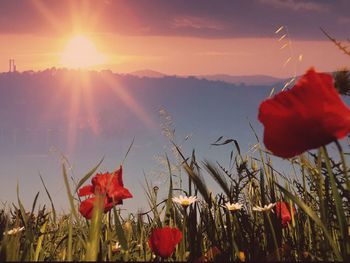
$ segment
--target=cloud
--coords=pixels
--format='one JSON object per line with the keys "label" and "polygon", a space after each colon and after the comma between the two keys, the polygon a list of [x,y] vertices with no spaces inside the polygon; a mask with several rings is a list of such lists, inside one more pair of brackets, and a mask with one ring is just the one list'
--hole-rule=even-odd
{"label": "cloud", "polygon": [[316,2],[312,1],[298,0],[258,0],[263,4],[267,4],[277,8],[289,9],[297,11],[302,11],[300,10],[308,11],[325,12],[329,10],[329,6],[324,3]]}
{"label": "cloud", "polygon": [[349,17],[342,16],[338,18],[337,22],[342,25],[349,25],[350,23],[350,17]]}
{"label": "cloud", "polygon": [[201,52],[195,53],[196,55],[203,56],[214,56],[212,57],[219,56],[225,57],[232,56],[251,56],[254,54],[250,52],[242,52],[244,51],[236,52],[230,52],[212,51],[208,51],[206,52]]}
{"label": "cloud", "polygon": [[206,20],[205,18],[197,17],[176,17],[175,19],[174,17],[172,24],[174,28],[182,28],[180,27],[186,28],[201,29],[205,29],[220,30],[224,29],[224,26],[218,22]]}
{"label": "cloud", "polygon": [[106,0],[102,1],[88,0],[67,0],[53,1],[33,0],[29,1],[13,0],[9,1],[0,1],[0,34],[46,34],[57,35],[68,34],[78,29],[99,34],[113,34],[139,36],[186,36],[204,38],[239,38],[272,37],[275,28],[282,25],[287,26],[295,39],[325,39],[319,28],[321,27],[336,35],[342,37],[347,36],[348,32],[347,28],[338,24],[344,24],[350,8],[350,0],[214,0],[169,0],[165,1],[149,0],[132,1],[128,0]]}

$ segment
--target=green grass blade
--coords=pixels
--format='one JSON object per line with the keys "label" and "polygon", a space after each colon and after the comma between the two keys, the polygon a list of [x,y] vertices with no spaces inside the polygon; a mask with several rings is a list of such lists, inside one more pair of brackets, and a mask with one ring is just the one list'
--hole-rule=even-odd
{"label": "green grass blade", "polygon": [[231,203],[231,193],[230,188],[227,183],[224,177],[217,168],[213,164],[206,160],[204,161],[204,165],[209,174],[213,177],[213,178],[221,187],[227,196],[229,197]]}
{"label": "green grass blade", "polygon": [[125,155],[121,163],[122,166],[127,157],[134,143],[135,137],[134,137]]}
{"label": "green grass blade", "polygon": [[48,190],[40,173],[39,172],[39,176],[46,192],[48,196],[51,206],[53,214],[53,220],[54,224],[56,223],[57,215],[56,216],[56,211],[54,206],[53,201],[50,194]]}
{"label": "green grass blade", "polygon": [[322,222],[320,218],[316,215],[314,211],[309,207],[301,200],[297,197],[295,196],[279,184],[275,183],[283,194],[284,194],[301,208],[318,226],[322,228],[323,231],[326,238],[330,244],[332,248],[332,250],[335,256],[337,261],[341,261],[343,260],[341,255],[336,245],[334,240],[333,240],[331,235],[328,231],[326,227]]}
{"label": "green grass blade", "polygon": [[183,165],[185,170],[190,177],[191,177],[192,181],[198,189],[199,193],[200,192],[204,199],[211,208],[212,203],[211,200],[211,195],[208,190],[205,183],[201,177],[189,167],[189,166],[186,161]]}
{"label": "green grass blade", "polygon": [[103,197],[99,195],[97,195],[95,199],[93,210],[93,214],[89,230],[89,236],[86,248],[86,253],[85,260],[88,261],[97,261],[97,259],[100,249],[100,238],[102,222],[103,210]]}
{"label": "green grass blade", "polygon": [[80,187],[94,174],[103,161],[104,159],[104,157],[103,157],[98,164],[87,173],[78,183],[76,187],[75,192],[77,192]]}
{"label": "green grass blade", "polygon": [[26,232],[27,230],[27,226],[28,228],[27,221],[27,216],[25,212],[25,210],[21,201],[20,202],[19,191],[19,184],[17,181],[17,190],[16,188],[17,195],[17,199],[20,211],[22,217],[24,222],[23,221],[25,228]]}
{"label": "green grass blade", "polygon": [[183,160],[183,166],[188,175],[191,177],[192,181],[196,186],[203,197],[209,206],[210,208],[212,204],[211,200],[211,196],[208,190],[204,181],[200,176],[199,174],[195,173],[193,169],[188,165],[187,160],[184,156],[181,151],[178,147],[173,141],[172,143],[179,154]]}
{"label": "green grass blade", "polygon": [[346,184],[348,192],[349,190],[350,192],[350,182],[349,177],[347,164],[345,158],[344,153],[340,144],[339,141],[336,140],[335,142],[342,162],[343,167],[343,171]]}
{"label": "green grass blade", "polygon": [[34,257],[34,261],[38,261],[39,260],[39,256],[42,249],[42,245],[45,235],[45,233],[44,235],[48,222],[48,215],[47,217],[46,215],[44,224],[41,226],[40,231],[40,235],[38,239],[36,248]]}
{"label": "green grass blade", "polygon": [[68,181],[68,177],[65,165],[62,162],[62,166],[64,181],[66,188],[67,193],[69,202],[70,204],[72,213],[78,222],[78,216],[75,209],[73,195],[72,197],[70,186]]}
{"label": "green grass blade", "polygon": [[339,227],[341,236],[342,236],[343,248],[344,250],[348,250],[348,240],[347,223],[342,203],[342,200],[339,193],[332,170],[329,158],[327,151],[325,147],[321,147],[321,152],[323,153],[328,175],[330,180],[332,193],[334,200]]}
{"label": "green grass blade", "polygon": [[167,165],[168,163],[169,175],[169,180],[170,180],[169,184],[169,188],[167,200],[166,205],[165,213],[163,223],[164,221],[164,225],[169,225],[170,218],[171,214],[172,205],[172,196],[173,198],[172,189],[173,189],[172,176],[170,164],[169,160],[167,155],[166,154]]}
{"label": "green grass blade", "polygon": [[35,213],[34,212],[38,197],[40,192],[37,192],[37,193],[34,199],[32,206],[31,214]]}
{"label": "green grass blade", "polygon": [[72,219],[72,215],[69,216],[68,227],[68,238],[67,255],[67,261],[72,261],[73,259],[72,253],[73,235],[73,228]]}
{"label": "green grass blade", "polygon": [[114,219],[115,220],[116,234],[119,242],[121,246],[124,250],[128,250],[128,246],[126,236],[124,230],[120,221],[119,214],[117,212],[115,207],[113,207]]}

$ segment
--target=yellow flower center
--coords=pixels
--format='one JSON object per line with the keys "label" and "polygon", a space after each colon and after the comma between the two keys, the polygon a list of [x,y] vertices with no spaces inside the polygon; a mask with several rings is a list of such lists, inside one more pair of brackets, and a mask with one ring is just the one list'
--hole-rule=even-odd
{"label": "yellow flower center", "polygon": [[190,201],[188,200],[184,200],[180,203],[184,206],[189,206],[190,205]]}

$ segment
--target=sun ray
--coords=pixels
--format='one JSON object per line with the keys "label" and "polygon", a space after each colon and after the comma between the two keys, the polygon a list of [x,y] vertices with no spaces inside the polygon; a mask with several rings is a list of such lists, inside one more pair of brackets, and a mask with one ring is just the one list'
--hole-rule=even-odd
{"label": "sun ray", "polygon": [[57,32],[61,33],[64,31],[61,25],[62,23],[62,21],[58,20],[54,14],[51,10],[44,2],[35,0],[31,0],[31,4],[35,7],[36,11],[42,15],[45,19]]}
{"label": "sun ray", "polygon": [[82,91],[83,98],[84,108],[87,112],[87,119],[86,121],[88,125],[88,129],[89,127],[95,135],[99,136],[101,133],[101,128],[99,125],[98,119],[98,115],[96,111],[94,97],[94,91],[92,85],[91,87],[91,82],[89,74],[87,74],[85,79],[84,77],[83,80],[83,85],[84,89]]}
{"label": "sun ray", "polygon": [[69,109],[69,113],[67,136],[67,149],[69,153],[71,153],[75,152],[77,141],[78,125],[78,121],[80,110],[81,104],[80,106],[81,94],[81,89],[77,78],[76,77],[72,83],[72,84],[70,100]]}
{"label": "sun ray", "polygon": [[108,86],[112,88],[113,91],[132,112],[143,122],[146,127],[152,130],[155,129],[156,125],[155,121],[151,118],[150,118],[146,112],[142,107],[127,90],[122,84],[118,82],[114,79],[109,76],[104,76],[103,80],[107,83]]}

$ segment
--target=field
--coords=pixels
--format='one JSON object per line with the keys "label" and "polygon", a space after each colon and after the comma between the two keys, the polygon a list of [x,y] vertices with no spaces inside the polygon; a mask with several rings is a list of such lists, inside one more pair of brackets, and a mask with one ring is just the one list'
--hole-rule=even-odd
{"label": "field", "polygon": [[[10,207],[4,207],[0,215],[1,261],[77,261],[81,260],[126,261],[192,261],[201,262],[218,260],[243,261],[306,261],[314,260],[345,261],[350,259],[349,218],[350,214],[349,191],[350,185],[347,161],[348,152],[337,139],[349,132],[347,119],[350,111],[342,102],[333,85],[330,77],[310,69],[294,87],[263,102],[260,107],[259,119],[265,126],[264,144],[270,150],[265,150],[257,135],[257,142],[250,154],[242,154],[237,140],[219,138],[213,145],[231,145],[230,166],[225,168],[219,161],[197,161],[195,152],[185,153],[169,138],[173,146],[173,158],[165,157],[169,170],[166,190],[167,198],[160,200],[158,193],[160,189],[145,179],[145,192],[149,205],[149,211],[121,216],[123,199],[132,198],[132,187],[123,185],[122,166],[112,173],[98,174],[98,168],[102,161],[77,182],[72,181],[67,171],[67,160],[62,156],[62,173],[70,203],[71,211],[65,215],[57,215],[53,202],[47,207],[36,209],[36,197],[30,211],[23,207],[17,187],[18,203]],[[286,159],[293,168],[291,173],[285,174],[275,169],[271,159],[273,153]],[[325,102],[331,108],[317,107],[308,110],[303,118],[287,113],[304,112],[303,100],[314,103]],[[204,181],[204,176],[211,176],[222,189],[222,193],[214,195]],[[293,95],[302,92],[305,96],[300,105],[293,100]],[[319,93],[313,93],[311,98],[306,94],[316,87]],[[279,108],[281,116],[273,110],[277,104]],[[316,130],[312,127],[316,120],[318,125]],[[177,167],[177,174],[172,170],[173,165]],[[288,108],[279,107],[288,103]],[[51,201],[51,196],[42,182]],[[318,150],[308,152],[317,146]],[[92,184],[86,185],[91,178]]]}

